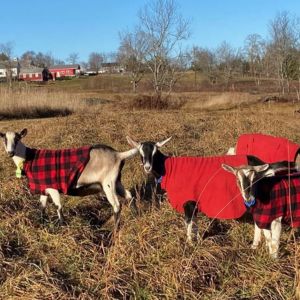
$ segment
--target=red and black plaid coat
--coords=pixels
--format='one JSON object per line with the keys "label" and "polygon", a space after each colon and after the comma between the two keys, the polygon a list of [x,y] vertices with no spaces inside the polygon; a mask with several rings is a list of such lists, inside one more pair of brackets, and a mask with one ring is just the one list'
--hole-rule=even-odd
{"label": "red and black plaid coat", "polygon": [[70,187],[76,183],[76,182],[90,158],[90,152],[91,146],[86,146],[80,148],[74,149],[48,150],[27,149],[26,159],[23,166],[23,170],[28,179],[28,182],[30,190],[33,194],[44,194],[46,188],[52,188],[57,190],[62,193],[67,194]]}
{"label": "red and black plaid coat", "polygon": [[253,216],[253,219],[260,229],[270,229],[271,222],[275,219],[282,216],[284,222],[288,224],[292,227],[300,227],[300,173],[294,173],[289,176],[287,175],[265,178],[258,182],[256,188],[256,203],[250,210]]}

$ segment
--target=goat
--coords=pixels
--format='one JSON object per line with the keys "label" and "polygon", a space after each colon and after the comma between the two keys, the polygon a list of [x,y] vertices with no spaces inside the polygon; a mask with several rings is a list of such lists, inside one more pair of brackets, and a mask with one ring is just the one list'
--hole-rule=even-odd
{"label": "goat", "polygon": [[[112,207],[114,213],[115,229],[118,228],[120,220],[121,206],[118,199],[118,195],[129,200],[132,198],[131,193],[122,186],[121,179],[121,171],[124,165],[124,160],[137,154],[138,152],[135,148],[124,152],[118,152],[109,146],[103,145],[96,145],[79,149],[86,153],[85,157],[82,162],[72,161],[68,157],[64,163],[66,168],[62,170],[56,169],[50,169],[51,174],[48,173],[49,165],[44,165],[40,168],[36,165],[39,158],[49,162],[49,157],[54,150],[55,157],[62,157],[62,151],[78,150],[77,149],[49,150],[42,150],[32,149],[24,145],[21,140],[27,135],[27,129],[23,129],[20,133],[9,131],[5,133],[0,132],[0,136],[3,140],[5,149],[7,153],[13,160],[17,167],[16,176],[21,175],[21,170],[27,177],[30,175],[29,185],[32,193],[40,193],[40,200],[42,211],[42,218],[44,217],[48,196],[51,197],[57,209],[58,218],[60,224],[64,224],[61,201],[60,200],[60,193],[75,196],[83,196],[98,193],[103,191]],[[63,176],[68,179],[64,187],[58,180],[59,176]],[[72,171],[74,166],[78,164],[81,169]],[[38,176],[43,176],[42,181]]]}
{"label": "goat", "polygon": [[221,167],[235,175],[237,183],[245,202],[251,201],[253,206],[251,206],[250,211],[253,216],[255,225],[254,237],[252,245],[252,249],[256,249],[261,240],[261,231],[263,231],[266,241],[266,245],[269,250],[270,257],[278,258],[280,238],[282,226],[282,219],[294,227],[300,227],[300,177],[298,173],[294,163],[291,163],[290,174],[281,175],[269,178],[264,178],[269,174],[266,174],[267,167],[259,169],[251,166],[243,166],[235,167],[225,164]]}
{"label": "goat", "polygon": [[[152,174],[156,178],[157,182],[162,182],[161,187],[167,191],[169,201],[173,207],[179,212],[183,212],[185,216],[185,221],[187,229],[187,241],[190,243],[192,239],[193,218],[196,217],[198,210],[213,218],[224,219],[240,218],[246,211],[246,207],[234,182],[222,169],[221,164],[230,160],[237,165],[242,161],[254,166],[257,171],[264,170],[266,175],[271,176],[275,175],[275,170],[280,167],[287,168],[288,162],[282,162],[271,164],[266,164],[256,157],[250,155],[238,156],[232,156],[206,157],[202,158],[198,157],[182,157],[170,158],[158,150],[169,141],[171,137],[160,142],[137,142],[127,136],[127,140],[129,144],[139,150],[144,170],[148,174]],[[183,165],[186,169],[183,175],[178,168],[176,162]],[[208,185],[212,191],[211,195],[206,193]],[[205,165],[205,169],[198,165],[202,163]],[[181,192],[180,199],[175,199]],[[189,181],[193,183],[189,187]],[[197,182],[193,181],[195,176]],[[208,175],[203,175],[203,173],[208,173]]]}

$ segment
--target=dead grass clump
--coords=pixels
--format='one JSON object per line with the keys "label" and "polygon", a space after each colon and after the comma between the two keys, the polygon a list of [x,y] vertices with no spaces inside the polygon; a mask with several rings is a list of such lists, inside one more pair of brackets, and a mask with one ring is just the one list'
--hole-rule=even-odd
{"label": "dead grass clump", "polygon": [[272,95],[274,96],[267,95],[269,96],[265,96],[259,99],[260,102],[266,103],[270,102],[275,103],[283,103],[292,102],[294,103],[299,101],[295,98],[290,96],[280,96]]}
{"label": "dead grass clump", "polygon": [[15,91],[9,91],[0,87],[0,120],[35,118],[43,118],[59,116],[66,116],[71,114],[76,111],[81,111],[86,107],[86,103],[82,102],[80,96],[64,92],[63,91],[50,93],[44,89],[29,88],[24,90],[22,89]]}
{"label": "dead grass clump", "polygon": [[72,110],[68,108],[52,108],[48,106],[43,106],[45,107],[24,107],[20,109],[21,108],[14,108],[7,110],[1,111],[0,114],[0,120],[19,119],[27,119],[40,118],[59,117],[63,117],[69,115],[73,113],[73,110]]}
{"label": "dead grass clump", "polygon": [[185,98],[180,97],[174,97],[168,96],[146,95],[138,95],[129,102],[128,107],[130,109],[136,109],[141,110],[139,109],[148,110],[162,110],[175,109],[173,110],[180,109],[186,102]]}
{"label": "dead grass clump", "polygon": [[82,100],[86,103],[87,106],[93,106],[97,105],[110,103],[111,101],[107,99],[105,99],[94,97],[89,97],[91,98],[86,98]]}

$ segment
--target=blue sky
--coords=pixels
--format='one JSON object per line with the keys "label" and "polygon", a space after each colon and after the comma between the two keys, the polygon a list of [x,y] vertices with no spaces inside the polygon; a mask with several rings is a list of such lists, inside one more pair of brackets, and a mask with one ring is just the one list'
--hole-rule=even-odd
{"label": "blue sky", "polygon": [[[116,51],[119,45],[119,37],[118,33],[131,28],[138,22],[137,13],[148,1],[144,0],[53,0],[49,1],[33,0],[24,0],[11,1],[3,0],[1,4],[0,33],[0,43],[14,42],[14,55],[19,56],[27,50],[40,51],[44,53],[51,52],[54,57],[65,60],[71,52],[78,52],[80,60],[87,60],[89,53],[94,51],[101,52],[107,52]],[[211,1],[205,0],[177,0],[182,15],[191,21],[191,29],[192,35],[187,44],[212,48],[216,47],[225,40],[235,47],[241,47],[247,34],[256,33],[266,37],[268,31],[268,23],[275,17],[278,12],[285,10],[300,17],[300,0],[217,0]]]}

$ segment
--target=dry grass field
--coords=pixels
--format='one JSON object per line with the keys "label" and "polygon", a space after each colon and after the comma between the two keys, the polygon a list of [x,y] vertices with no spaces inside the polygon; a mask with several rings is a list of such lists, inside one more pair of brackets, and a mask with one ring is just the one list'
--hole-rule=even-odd
{"label": "dry grass field", "polygon": [[[55,224],[56,214],[53,204],[48,205],[49,222],[41,224],[38,196],[30,196],[25,179],[15,179],[15,167],[1,146],[0,157],[0,299],[145,299],[210,299],[219,300],[240,299],[263,300],[295,299],[300,256],[299,239],[287,226],[283,231],[279,260],[271,260],[263,243],[258,250],[250,250],[254,226],[251,218],[227,221],[211,220],[202,215],[197,218],[202,238],[191,247],[186,243],[183,217],[171,209],[166,200],[158,208],[152,196],[144,197],[143,188],[146,178],[142,171],[138,157],[128,160],[123,171],[123,184],[136,192],[138,214],[126,202],[123,206],[120,231],[113,241],[110,239],[113,226],[111,207],[104,198],[92,196],[83,198],[63,197],[64,209],[67,225],[60,227]],[[107,144],[119,150],[129,149],[125,136],[129,135],[138,140],[159,140],[172,136],[172,140],[162,150],[166,153],[177,155],[217,155],[225,153],[229,147],[234,145],[239,135],[243,133],[258,132],[282,136],[300,143],[300,114],[296,112],[300,107],[300,103],[264,103],[257,101],[267,93],[252,93],[243,91],[227,92],[198,91],[174,93],[165,109],[147,109],[134,105],[135,95],[103,89],[89,87],[88,79],[82,79],[82,89],[79,80],[73,90],[67,86],[70,82],[38,87],[17,85],[12,93],[7,92],[3,86],[0,92],[0,131],[28,129],[28,135],[23,139],[27,146],[41,148],[63,148],[102,143]]]}

